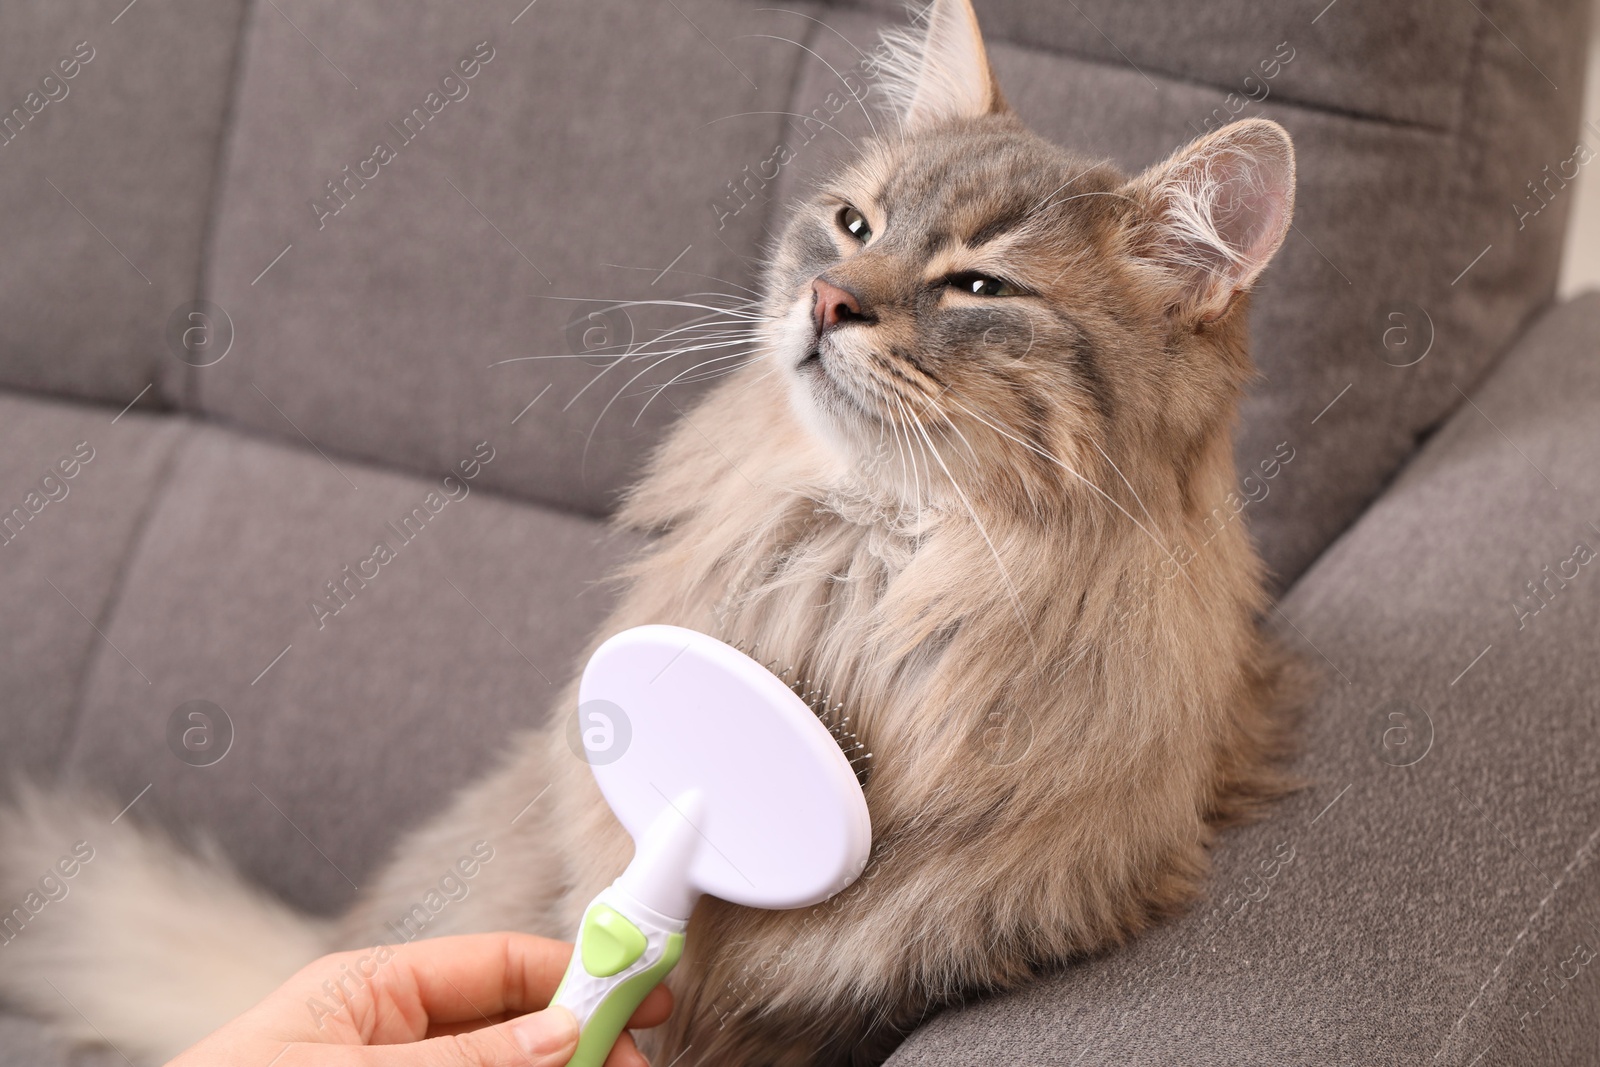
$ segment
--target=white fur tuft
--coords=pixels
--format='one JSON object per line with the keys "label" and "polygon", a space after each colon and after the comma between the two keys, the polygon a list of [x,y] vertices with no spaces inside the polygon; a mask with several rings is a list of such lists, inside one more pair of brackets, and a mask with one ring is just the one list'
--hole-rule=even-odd
{"label": "white fur tuft", "polygon": [[880,35],[882,47],[874,52],[874,62],[878,71],[878,87],[883,96],[885,108],[903,121],[916,94],[917,82],[921,73],[925,29],[898,26],[884,29]]}
{"label": "white fur tuft", "polygon": [[1238,291],[1248,289],[1273,256],[1287,232],[1294,204],[1295,156],[1287,133],[1275,123],[1258,119],[1232,124],[1187,146],[1134,182],[1150,209],[1146,254],[1188,290],[1187,303],[1204,319],[1220,314]]}
{"label": "white fur tuft", "polygon": [[134,1061],[162,1063],[255,1003],[309,961],[329,950],[329,926],[302,916],[237,877],[213,848],[196,857],[161,835],[143,830],[109,808],[24,787],[18,791],[14,805],[0,810],[0,921],[0,1000],[51,1022],[70,1040],[87,1043],[109,1042]]}

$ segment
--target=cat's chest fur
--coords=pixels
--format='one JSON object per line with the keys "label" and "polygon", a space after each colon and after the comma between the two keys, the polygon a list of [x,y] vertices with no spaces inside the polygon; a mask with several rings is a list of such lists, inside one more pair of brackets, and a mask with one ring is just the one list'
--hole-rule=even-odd
{"label": "cat's chest fur", "polygon": [[859,657],[880,640],[887,622],[881,611],[885,598],[915,559],[927,565],[938,552],[933,537],[941,516],[935,508],[897,508],[851,488],[837,488],[821,494],[795,496],[786,503],[784,519],[750,535],[745,554],[727,559],[708,574],[698,602],[690,605],[684,624],[708,630],[744,648],[764,662],[792,669],[822,686],[844,685],[859,676]]}

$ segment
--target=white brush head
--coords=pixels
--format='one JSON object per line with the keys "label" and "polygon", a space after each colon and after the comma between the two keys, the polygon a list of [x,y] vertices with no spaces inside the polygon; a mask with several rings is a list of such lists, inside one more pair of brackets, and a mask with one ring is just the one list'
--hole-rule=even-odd
{"label": "white brush head", "polygon": [[631,729],[621,753],[589,751],[591,768],[611,808],[636,842],[636,863],[649,850],[678,849],[685,854],[679,864],[654,865],[658,870],[679,867],[689,895],[704,893],[741,905],[770,909],[800,908],[823,900],[850,884],[866,865],[871,839],[869,812],[854,771],[829,730],[786,684],[744,653],[707,635],[675,626],[649,625],[626,630],[605,641],[589,660],[580,684],[580,723],[608,703],[622,710]]}

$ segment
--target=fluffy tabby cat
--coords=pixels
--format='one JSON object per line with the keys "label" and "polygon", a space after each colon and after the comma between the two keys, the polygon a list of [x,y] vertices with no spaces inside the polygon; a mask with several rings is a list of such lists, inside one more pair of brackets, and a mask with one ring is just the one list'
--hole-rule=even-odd
{"label": "fluffy tabby cat", "polygon": [[[1195,895],[1215,827],[1273,792],[1291,669],[1260,628],[1262,568],[1239,524],[1215,519],[1236,485],[1230,441],[1237,400],[1252,371],[1247,349],[1248,290],[1282,241],[1291,214],[1295,161],[1287,134],[1268,120],[1242,121],[1202,138],[1136,178],[1068,154],[1030,133],[1007,107],[992,76],[969,0],[935,0],[923,35],[896,37],[898,131],[874,140],[795,212],[773,250],[757,359],[726,376],[665,443],[618,518],[659,536],[626,570],[627,592],[594,641],[636,623],[676,623],[755,647],[827,685],[876,759],[867,788],[875,857],[858,886],[817,909],[771,914],[704,899],[694,917],[672,1020],[644,1043],[662,1065],[692,1043],[698,1065],[876,1064],[934,1007],[967,993],[1016,986],[1051,966],[1123,940]],[[84,873],[73,923],[7,945],[1,984],[14,1000],[83,1028],[36,979],[46,976],[120,1047],[160,1060],[197,1038],[322,950],[374,944],[476,840],[491,840],[497,855],[466,899],[444,910],[429,934],[509,928],[570,937],[585,903],[624,868],[632,848],[565,738],[576,685],[566,687],[549,728],[517,740],[503,766],[406,842],[381,880],[340,923],[313,925],[152,835],[95,836],[109,856]],[[5,890],[48,865],[73,834],[67,805],[32,801],[7,820]],[[508,821],[544,781],[550,794],[508,830]]]}

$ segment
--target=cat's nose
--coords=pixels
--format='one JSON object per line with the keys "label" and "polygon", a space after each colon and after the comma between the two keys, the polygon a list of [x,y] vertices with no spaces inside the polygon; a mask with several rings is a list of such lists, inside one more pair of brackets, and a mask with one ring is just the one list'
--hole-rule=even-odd
{"label": "cat's nose", "polygon": [[858,298],[850,291],[818,277],[812,285],[814,295],[813,316],[818,335],[843,322],[865,320]]}

